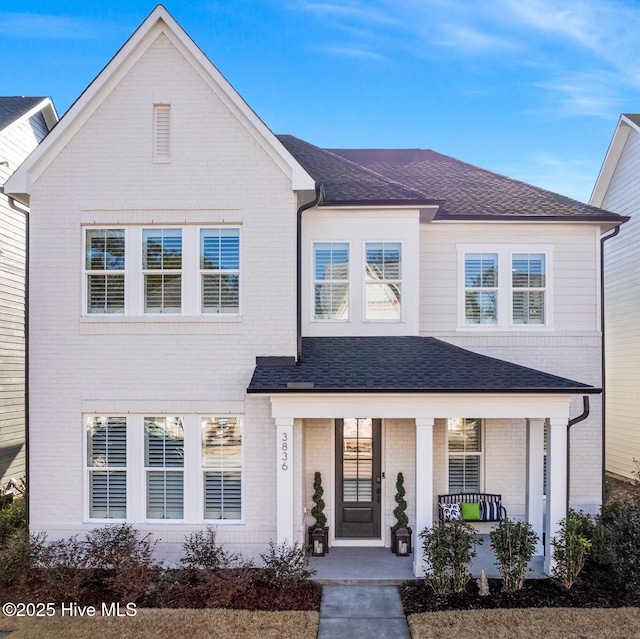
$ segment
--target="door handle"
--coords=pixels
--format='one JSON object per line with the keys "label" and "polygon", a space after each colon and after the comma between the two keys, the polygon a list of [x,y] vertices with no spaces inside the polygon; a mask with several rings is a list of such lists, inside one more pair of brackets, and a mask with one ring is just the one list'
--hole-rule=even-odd
{"label": "door handle", "polygon": [[381,489],[379,485],[376,489],[377,504],[380,504],[381,502]]}

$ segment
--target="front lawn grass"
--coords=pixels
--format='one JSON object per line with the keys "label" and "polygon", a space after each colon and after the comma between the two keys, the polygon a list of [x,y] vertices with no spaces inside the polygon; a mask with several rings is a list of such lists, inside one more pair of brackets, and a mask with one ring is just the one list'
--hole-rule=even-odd
{"label": "front lawn grass", "polygon": [[73,618],[56,616],[49,618],[9,618],[0,614],[0,631],[13,631],[7,639],[96,639],[147,639],[152,636],[156,639],[248,639],[252,638],[269,639],[315,639],[318,633],[319,617],[318,612],[276,612],[212,609],[208,610],[162,609],[139,609],[135,617],[111,617]]}
{"label": "front lawn grass", "polygon": [[640,609],[634,608],[602,609],[574,609],[560,608],[540,609],[504,609],[455,611],[424,613],[409,615],[408,621],[412,639],[459,639],[463,637],[489,637],[493,639],[629,639],[639,636],[640,620]]}

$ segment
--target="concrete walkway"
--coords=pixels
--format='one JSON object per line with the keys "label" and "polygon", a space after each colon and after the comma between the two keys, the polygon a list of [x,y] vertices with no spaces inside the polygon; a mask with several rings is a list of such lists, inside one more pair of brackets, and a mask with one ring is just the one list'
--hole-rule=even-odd
{"label": "concrete walkway", "polygon": [[403,610],[398,589],[394,586],[348,585],[323,585],[318,639],[410,639],[409,630]]}

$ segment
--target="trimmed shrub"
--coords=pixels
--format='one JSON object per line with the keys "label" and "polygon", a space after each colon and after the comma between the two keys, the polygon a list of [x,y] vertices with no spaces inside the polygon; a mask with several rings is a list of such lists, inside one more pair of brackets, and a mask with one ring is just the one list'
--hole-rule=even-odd
{"label": "trimmed shrub", "polygon": [[583,519],[570,516],[560,521],[559,535],[550,539],[553,547],[553,558],[555,563],[552,572],[553,576],[561,582],[567,590],[571,589],[583,567],[593,542],[581,533],[584,526]]}
{"label": "trimmed shrub", "polygon": [[222,545],[216,542],[217,530],[215,526],[208,526],[206,529],[193,532],[186,537],[183,546],[184,555],[181,560],[183,566],[188,569],[217,570],[230,567],[234,564],[240,561],[240,555],[235,553],[230,553],[225,551]]}
{"label": "trimmed shrub", "polygon": [[322,497],[323,497],[324,490],[321,484],[321,472],[316,471],[314,475],[314,492],[312,499],[315,504],[311,511],[312,516],[315,518],[315,522],[314,528],[325,528],[327,520],[326,516],[324,513],[325,503]]}
{"label": "trimmed shrub", "polygon": [[404,499],[406,492],[404,485],[404,477],[401,471],[397,475],[395,501],[397,505],[393,512],[396,519],[396,523],[393,528],[396,531],[401,528],[406,528],[408,525],[408,518],[406,514],[407,504],[406,500]]}
{"label": "trimmed shrub", "polygon": [[9,537],[17,530],[26,529],[26,502],[24,498],[17,498],[10,501],[8,499],[0,510],[0,548],[6,544]]}
{"label": "trimmed shrub", "polygon": [[140,538],[138,531],[130,524],[108,525],[91,531],[86,535],[85,547],[88,567],[105,571],[105,583],[123,603],[135,602],[147,592],[158,568],[152,554],[157,542],[152,542],[150,533]]}
{"label": "trimmed shrub", "polygon": [[40,577],[46,592],[47,599],[57,601],[74,601],[78,602],[84,600],[85,587],[92,574],[89,563],[85,541],[79,541],[77,535],[66,539],[56,540],[46,545],[43,549],[38,562]]}
{"label": "trimmed shrub", "polygon": [[4,546],[0,548],[0,586],[11,589],[15,595],[27,595],[35,578],[37,567],[41,562],[45,549],[46,533],[30,534],[23,528],[14,531],[5,541]]}
{"label": "trimmed shrub", "polygon": [[308,580],[317,571],[308,568],[308,560],[303,547],[298,544],[291,545],[286,541],[279,545],[270,540],[268,553],[259,555],[264,563],[264,570],[267,581],[273,585],[285,589],[294,587]]}
{"label": "trimmed shrub", "polygon": [[465,521],[453,521],[430,528],[425,528],[418,536],[423,539],[423,555],[429,565],[429,569],[426,580],[438,596],[445,596],[455,592],[463,592],[471,577],[469,567],[472,559],[476,554],[475,547],[479,542],[475,536],[475,529]]}
{"label": "trimmed shrub", "polygon": [[507,592],[515,592],[523,587],[528,564],[533,555],[538,538],[529,522],[514,521],[507,518],[491,531],[490,536],[491,545],[496,558],[496,563],[502,576],[502,589]]}

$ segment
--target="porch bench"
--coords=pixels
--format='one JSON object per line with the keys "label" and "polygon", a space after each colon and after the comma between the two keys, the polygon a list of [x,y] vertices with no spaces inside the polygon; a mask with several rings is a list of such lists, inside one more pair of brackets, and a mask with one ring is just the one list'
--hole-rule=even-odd
{"label": "porch bench", "polygon": [[[455,494],[446,494],[438,496],[438,504],[439,520],[442,523],[456,519],[466,521],[495,522],[504,520],[507,516],[506,510],[502,505],[502,498],[500,494],[480,493],[459,493]],[[480,503],[479,519],[473,518],[465,519],[462,512],[462,502],[471,504]],[[460,511],[459,514],[455,508],[453,513],[447,506],[459,504]],[[444,515],[446,511],[449,511],[449,516]]]}

